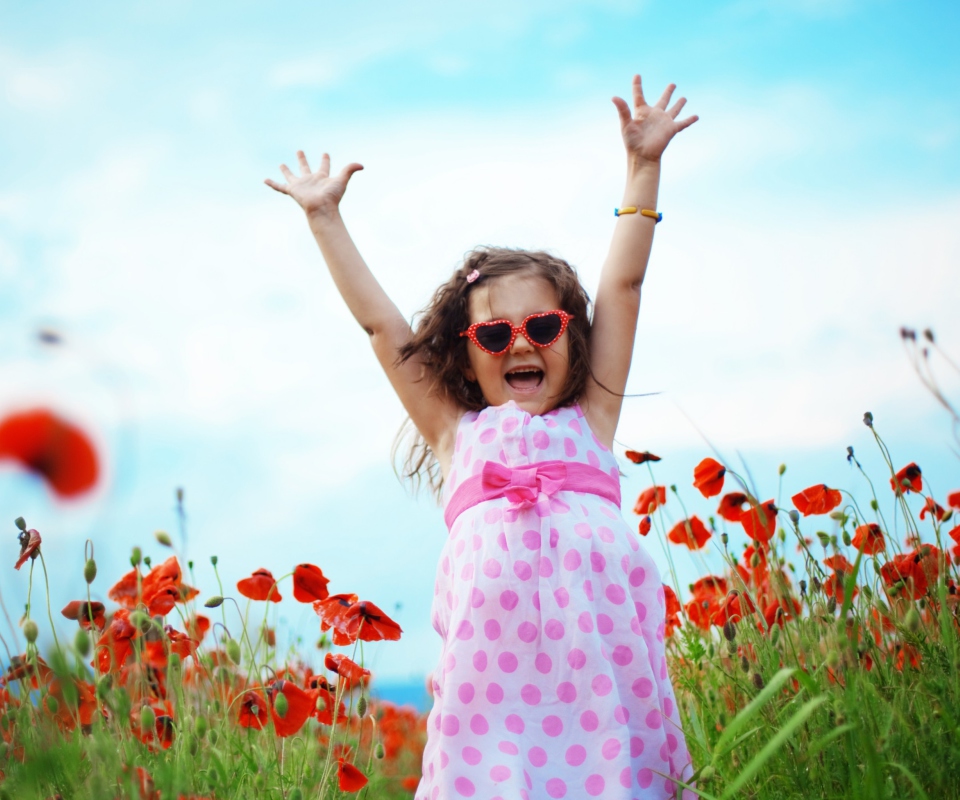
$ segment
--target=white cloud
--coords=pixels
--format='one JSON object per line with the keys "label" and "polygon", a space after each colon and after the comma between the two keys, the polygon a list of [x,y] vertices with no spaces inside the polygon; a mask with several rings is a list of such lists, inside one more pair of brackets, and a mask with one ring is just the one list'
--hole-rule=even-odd
{"label": "white cloud", "polygon": [[46,53],[25,55],[0,45],[0,101],[17,111],[46,115],[54,114],[76,106],[84,101],[88,101],[91,93],[101,91],[109,78],[103,69],[101,60],[93,54],[74,48],[53,50]]}

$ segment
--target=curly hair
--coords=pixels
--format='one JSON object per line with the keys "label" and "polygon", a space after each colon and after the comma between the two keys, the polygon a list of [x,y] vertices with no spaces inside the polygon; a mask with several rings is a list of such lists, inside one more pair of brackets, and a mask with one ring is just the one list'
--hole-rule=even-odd
{"label": "curly hair", "polygon": [[[432,391],[453,401],[465,410],[480,410],[487,405],[478,383],[469,381],[464,375],[470,364],[467,350],[468,340],[458,334],[470,325],[469,298],[472,289],[490,279],[512,274],[523,273],[542,278],[554,288],[561,308],[573,316],[567,329],[569,360],[567,377],[558,397],[557,407],[571,405],[581,398],[590,375],[589,344],[591,329],[591,302],[574,269],[569,263],[545,252],[493,247],[480,247],[468,253],[461,265],[447,282],[439,287],[427,307],[416,316],[413,338],[400,348],[397,363],[401,364],[416,356],[423,363]],[[443,481],[435,454],[415,428],[399,477],[411,481],[415,490],[426,480],[435,497],[439,499]],[[408,420],[398,433],[393,449],[394,461],[410,427]],[[480,279],[469,283],[466,278],[476,269]]]}

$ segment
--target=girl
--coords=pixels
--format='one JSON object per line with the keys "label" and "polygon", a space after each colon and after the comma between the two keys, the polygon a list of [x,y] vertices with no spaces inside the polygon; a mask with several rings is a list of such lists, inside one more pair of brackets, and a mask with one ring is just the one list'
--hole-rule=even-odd
{"label": "girl", "polygon": [[695,115],[677,122],[685,98],[668,107],[675,85],[669,85],[655,106],[645,103],[639,75],[633,78],[634,114],[623,99],[614,97],[627,155],[626,191],[590,318],[588,298],[569,264],[543,252],[478,248],[437,292],[413,331],[360,257],[337,208],[352,174],[363,167],[353,162],[332,178],[327,153],[315,173],[299,151],[300,176],[280,165],[287,184],[265,183],[300,203],[339,291],[364,331],[421,438],[408,459],[409,474],[442,489],[449,534],[437,573],[432,623],[443,639],[441,662],[433,677],[434,701],[417,800],[460,798],[503,800],[598,796],[627,799],[672,797],[679,791],[670,776],[688,779],[692,772],[664,656],[664,593],[656,567],[620,514],[619,469],[611,450],[631,360],[642,285],[654,233],[661,156],[672,137],[698,119]]}

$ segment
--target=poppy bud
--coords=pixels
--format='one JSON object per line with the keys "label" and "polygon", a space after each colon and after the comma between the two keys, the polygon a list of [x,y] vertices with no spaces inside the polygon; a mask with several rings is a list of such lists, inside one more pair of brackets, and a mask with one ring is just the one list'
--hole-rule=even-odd
{"label": "poppy bud", "polygon": [[57,714],[59,707],[59,702],[56,697],[52,695],[48,695],[45,699],[45,704],[47,708],[51,714]]}
{"label": "poppy bud", "polygon": [[140,723],[141,730],[145,732],[150,732],[154,731],[156,722],[156,715],[152,707],[148,705],[145,705],[141,708]]}
{"label": "poppy bud", "polygon": [[935,343],[934,336],[932,330],[928,328],[923,331],[923,336],[931,343]]}
{"label": "poppy bud", "polygon": [[760,559],[759,552],[754,552],[751,557],[750,563],[752,568],[757,568],[760,563]]}
{"label": "poppy bud", "polygon": [[294,787],[287,793],[287,800],[303,800],[303,795],[302,790],[298,787]]}
{"label": "poppy bud", "polygon": [[779,466],[778,471],[778,473],[781,477],[786,471],[786,465],[782,463]]}
{"label": "poppy bud", "polygon": [[194,731],[199,739],[203,739],[206,735],[208,730],[208,723],[206,717],[202,716],[198,716],[195,721]]}
{"label": "poppy bud", "polygon": [[832,650],[827,653],[826,659],[827,666],[831,668],[836,668],[838,665],[840,660],[839,655],[836,650]]}
{"label": "poppy bud", "polygon": [[102,676],[97,685],[96,690],[97,695],[102,701],[112,686],[112,675],[108,674]]}
{"label": "poppy bud", "polygon": [[130,562],[132,566],[137,567],[141,563],[142,557],[142,552],[140,548],[135,546],[132,550],[130,558]]}
{"label": "poppy bud", "polygon": [[829,514],[830,519],[840,522],[842,525],[846,519],[846,515],[841,511],[834,511]]}
{"label": "poppy bud", "polygon": [[84,578],[87,584],[92,584],[96,577],[97,573],[97,569],[96,562],[92,558],[87,560],[84,566]]}
{"label": "poppy bud", "polygon": [[712,659],[715,654],[715,649],[714,644],[711,640],[708,645],[707,652],[708,658]]}
{"label": "poppy bud", "polygon": [[150,556],[145,556],[143,559],[143,563],[149,568],[150,568],[152,564],[152,560]]}
{"label": "poppy bud", "polygon": [[701,769],[699,777],[699,782],[708,783],[713,780],[716,774],[716,770],[713,766],[708,764]]}
{"label": "poppy bud", "polygon": [[724,624],[722,629],[724,636],[728,642],[733,642],[736,637],[736,629],[734,624],[728,619]]}
{"label": "poppy bud", "polygon": [[209,732],[209,741],[211,745],[215,745],[219,739],[219,733],[217,729],[211,729]]}
{"label": "poppy bud", "polygon": [[749,661],[745,656],[741,656],[740,664],[741,668],[744,673],[748,673],[750,669]]}
{"label": "poppy bud", "polygon": [[830,541],[830,535],[823,531],[817,531],[816,535],[822,547],[827,547]]}
{"label": "poppy bud", "polygon": [[135,611],[131,613],[129,618],[132,625],[137,628],[140,632],[145,633],[149,630],[152,624],[152,620],[149,615],[141,611]]}
{"label": "poppy bud", "polygon": [[385,755],[384,747],[381,742],[378,742],[375,747],[374,754],[377,759],[383,759]]}
{"label": "poppy bud", "polygon": [[171,670],[176,670],[180,668],[182,663],[181,658],[179,654],[175,652],[171,652],[168,658],[168,668]]}
{"label": "poppy bud", "polygon": [[799,523],[800,515],[798,511],[792,508],[788,513],[789,517],[794,524]]}
{"label": "poppy bud", "polygon": [[241,662],[241,651],[239,643],[234,639],[229,639],[226,643],[225,648],[228,656],[233,663],[239,665]]}
{"label": "poppy bud", "polygon": [[915,633],[918,631],[921,625],[921,621],[919,613],[915,607],[911,606],[904,619],[904,625],[910,632]]}
{"label": "poppy bud", "polygon": [[871,429],[873,426],[873,417],[872,413],[868,411],[864,413],[863,420],[864,424]]}
{"label": "poppy bud", "polygon": [[821,583],[817,577],[813,576],[811,579],[811,581],[814,591],[819,591],[821,588]]}
{"label": "poppy bud", "polygon": [[733,641],[729,641],[727,644],[727,648],[728,654],[732,656],[736,654],[737,650],[737,644]]}
{"label": "poppy bud", "polygon": [[778,642],[780,637],[781,629],[779,626],[774,626],[773,631],[771,635],[771,643],[775,646]]}
{"label": "poppy bud", "polygon": [[728,543],[729,539],[729,535],[725,532],[721,534],[721,541],[724,547],[726,547]]}
{"label": "poppy bud", "polygon": [[765,685],[763,678],[759,672],[755,672],[752,676],[752,681],[754,685],[758,690],[762,690]]}
{"label": "poppy bud", "polygon": [[842,534],[842,540],[845,546],[850,546],[852,542],[850,535],[845,529]]}
{"label": "poppy bud", "polygon": [[194,567],[194,563],[193,560],[188,560],[187,565],[188,563],[188,569],[192,571]]}
{"label": "poppy bud", "polygon": [[172,541],[170,537],[166,532],[157,530],[154,535],[157,542],[163,546],[172,547]]}
{"label": "poppy bud", "polygon": [[38,626],[33,620],[29,619],[23,623],[22,629],[27,642],[33,644],[36,640],[38,636]]}
{"label": "poppy bud", "polygon": [[182,503],[184,499],[184,491],[182,487],[177,487],[176,492],[176,497],[178,504]]}
{"label": "poppy bud", "polygon": [[20,531],[25,532],[27,530],[25,521],[23,517],[17,517],[15,520],[15,525]]}
{"label": "poppy bud", "polygon": [[807,586],[807,582],[802,579],[799,581],[800,593],[801,597],[805,597]]}
{"label": "poppy bud", "polygon": [[199,752],[200,742],[194,735],[188,733],[186,736],[186,746],[189,753],[194,756]]}
{"label": "poppy bud", "polygon": [[285,717],[289,709],[289,704],[287,699],[282,692],[278,692],[274,700],[274,709],[277,715],[281,718]]}
{"label": "poppy bud", "polygon": [[220,596],[212,596],[203,604],[207,608],[215,608],[220,606],[224,602],[224,598]]}
{"label": "poppy bud", "polygon": [[837,605],[837,601],[835,596],[829,598],[827,605],[827,612],[832,615],[836,612]]}
{"label": "poppy bud", "polygon": [[89,635],[83,629],[79,629],[75,635],[74,644],[75,649],[81,657],[85,657],[89,654],[91,644]]}
{"label": "poppy bud", "polygon": [[367,702],[365,696],[360,696],[357,706],[357,712],[359,717],[363,718],[367,709]]}
{"label": "poppy bud", "polygon": [[218,563],[218,558],[215,554],[210,557],[210,561],[213,566],[216,567]]}

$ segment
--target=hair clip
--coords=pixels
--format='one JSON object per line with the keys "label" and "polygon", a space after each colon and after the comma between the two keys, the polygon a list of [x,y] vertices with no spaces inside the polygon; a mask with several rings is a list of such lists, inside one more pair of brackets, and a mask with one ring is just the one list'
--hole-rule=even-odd
{"label": "hair clip", "polygon": [[466,281],[471,284],[477,280],[481,276],[478,270],[474,269],[473,271],[466,276]]}

